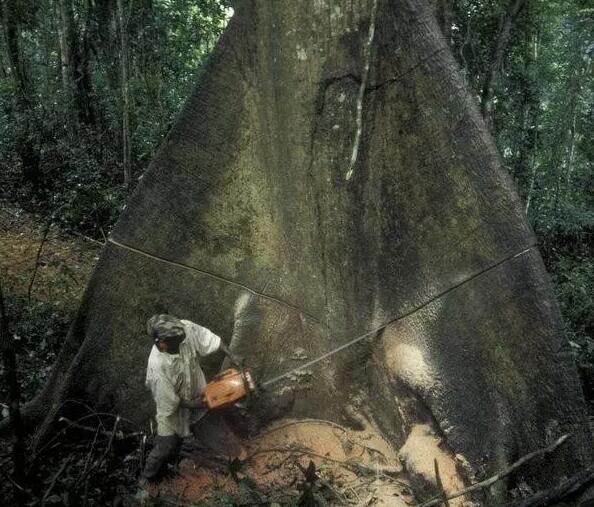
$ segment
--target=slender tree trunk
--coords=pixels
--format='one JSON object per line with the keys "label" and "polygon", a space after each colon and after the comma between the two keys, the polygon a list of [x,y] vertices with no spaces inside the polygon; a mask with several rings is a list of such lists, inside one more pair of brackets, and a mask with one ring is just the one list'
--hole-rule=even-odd
{"label": "slender tree trunk", "polygon": [[17,92],[21,100],[28,102],[30,98],[29,80],[22,57],[19,22],[16,16],[14,0],[2,0],[2,14],[7,50],[7,54],[12,75],[17,88]]}
{"label": "slender tree trunk", "polygon": [[120,68],[118,55],[120,43],[119,44],[118,29],[119,19],[117,8],[116,0],[104,0],[94,4],[93,9],[98,28],[96,42],[102,53],[102,59],[105,70],[105,76],[110,90],[118,90],[120,85]]}
{"label": "slender tree trunk", "polygon": [[[538,126],[539,118],[538,99],[537,97],[534,112],[534,116],[533,120],[534,128],[533,140],[530,147],[531,151],[530,166],[531,171],[528,189],[526,197],[525,213],[528,215],[532,200],[536,181],[538,162],[537,164],[538,141]],[[532,62],[536,63],[539,55],[539,31],[538,29],[534,35],[533,34],[528,57]]]}
{"label": "slender tree trunk", "polygon": [[21,32],[14,0],[1,0],[0,5],[9,63],[9,71],[13,79],[15,90],[14,98],[16,118],[19,122],[18,127],[16,148],[22,163],[23,180],[38,189],[40,176],[39,165],[39,151],[31,134],[33,128],[31,124],[33,111],[31,85],[22,56]]}
{"label": "slender tree trunk", "polygon": [[77,129],[76,115],[72,113],[75,100],[74,84],[73,57],[72,51],[74,43],[74,24],[71,0],[58,0],[59,16],[59,28],[58,30],[61,56],[61,72],[63,91],[69,113],[69,130],[73,132]]}
{"label": "slender tree trunk", "polygon": [[129,108],[129,52],[127,28],[128,17],[124,12],[123,0],[117,0],[118,12],[118,16],[120,31],[120,54],[121,76],[122,112],[122,145],[123,159],[124,183],[129,186],[131,182],[131,142],[129,118],[130,113]]}
{"label": "slender tree trunk", "polygon": [[535,126],[534,139],[532,151],[531,170],[531,175],[529,187],[526,198],[525,212],[527,216],[528,214],[532,201],[536,180],[538,164],[537,161],[538,137],[538,131]]}
{"label": "slender tree trunk", "polygon": [[63,93],[66,99],[67,104],[71,105],[72,99],[72,91],[70,83],[69,74],[70,63],[71,59],[70,54],[70,45],[67,34],[69,23],[69,18],[67,14],[67,8],[66,4],[67,0],[60,0],[57,2],[59,18],[57,25],[58,36],[60,52],[60,67]]}
{"label": "slender tree trunk", "polygon": [[60,49],[62,57],[61,61],[62,83],[66,99],[71,108],[71,126],[74,130],[79,122],[88,125],[95,123],[95,113],[91,103],[93,94],[90,67],[89,13],[84,16],[85,21],[79,30],[75,21],[72,0],[58,0],[60,19],[59,35]]}
{"label": "slender tree trunk", "polygon": [[491,118],[492,104],[495,83],[500,70],[505,52],[508,48],[511,36],[511,31],[514,22],[528,0],[511,0],[506,11],[502,15],[500,19],[499,26],[491,61],[484,78],[481,95],[481,111],[484,118],[490,123]]}
{"label": "slender tree trunk", "polygon": [[[553,209],[553,214],[556,215],[559,207],[559,203],[562,198],[568,194],[573,162],[577,118],[579,97],[581,89],[581,80],[583,67],[583,63],[579,62],[569,80],[567,88],[568,90],[569,99],[566,110],[565,120],[561,127],[564,137],[563,142],[556,147],[555,165],[556,171],[556,178],[554,190]],[[563,190],[563,182],[566,186]]]}
{"label": "slender tree trunk", "polygon": [[10,334],[9,329],[9,318],[5,307],[1,279],[0,281],[0,337],[5,371],[4,375],[6,384],[9,390],[9,415],[13,439],[13,446],[12,453],[14,469],[13,474],[15,499],[18,505],[24,505],[25,463],[25,450],[23,428],[20,406],[21,393],[18,380],[16,356],[13,339]]}
{"label": "slender tree trunk", "polygon": [[566,167],[566,195],[569,196],[571,189],[571,178],[573,170],[575,155],[576,134],[577,114],[577,107],[573,114],[573,120],[570,128],[569,145],[567,154]]}
{"label": "slender tree trunk", "polygon": [[578,117],[578,107],[582,85],[583,71],[583,64],[579,64],[571,78],[569,87],[570,99],[568,115],[569,123],[567,130],[566,155],[564,164],[565,168],[565,195],[569,196],[570,193],[571,179],[574,164]]}

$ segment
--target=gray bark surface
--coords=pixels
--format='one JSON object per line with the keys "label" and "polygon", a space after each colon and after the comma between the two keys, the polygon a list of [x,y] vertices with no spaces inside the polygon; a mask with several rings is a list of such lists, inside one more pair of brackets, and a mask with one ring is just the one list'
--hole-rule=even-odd
{"label": "gray bark surface", "polygon": [[[79,396],[142,423],[152,414],[153,405],[142,385],[151,342],[143,333],[149,315],[166,311],[203,324],[232,343],[261,381],[304,363],[293,357],[299,347],[311,359],[363,333],[375,331],[370,338],[313,367],[310,372],[283,383],[295,390],[295,403],[286,416],[324,418],[356,426],[361,418],[373,421],[399,447],[414,423],[427,420],[437,428],[451,452],[463,455],[478,478],[488,476],[516,458],[570,431],[573,438],[545,462],[526,467],[521,478],[534,486],[549,484],[591,462],[592,452],[582,393],[544,267],[511,181],[500,165],[496,149],[428,5],[414,0],[379,1],[369,75],[363,99],[362,136],[351,179],[345,179],[356,133],[356,111],[372,2],[364,0],[330,2],[250,0],[242,2],[170,134],[136,190],[102,254],[48,388],[29,409],[29,415],[49,414],[39,431],[42,436],[62,402]],[[220,356],[207,363],[207,374],[215,372]],[[237,307],[248,309],[236,323]]]}

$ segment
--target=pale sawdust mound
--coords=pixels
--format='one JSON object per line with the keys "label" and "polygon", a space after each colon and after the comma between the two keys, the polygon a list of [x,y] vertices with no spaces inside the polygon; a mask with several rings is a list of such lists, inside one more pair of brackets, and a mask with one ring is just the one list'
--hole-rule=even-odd
{"label": "pale sawdust mound", "polygon": [[[449,495],[464,489],[465,485],[461,479],[457,469],[456,458],[442,448],[440,440],[428,425],[416,425],[413,426],[405,443],[399,451],[398,456],[406,471],[408,476],[416,490],[423,490],[429,493],[437,488],[435,468],[436,461],[443,490]],[[450,507],[464,507],[473,505],[460,497],[449,501]]]}
{"label": "pale sawdust mound", "polygon": [[[243,465],[238,475],[241,480],[239,485],[226,473],[218,473],[195,466],[191,460],[183,460],[180,466],[179,475],[172,479],[163,481],[151,491],[151,496],[173,498],[181,502],[201,502],[206,505],[217,505],[218,500],[244,494],[261,495],[270,501],[282,502],[282,498],[296,498],[301,494],[299,487],[304,481],[304,469],[313,461],[332,505],[369,505],[401,507],[415,503],[411,491],[403,475],[396,451],[370,426],[364,431],[354,431],[326,421],[310,420],[284,420],[278,422],[258,437],[244,443]],[[245,483],[251,484],[252,493],[246,493]]]}

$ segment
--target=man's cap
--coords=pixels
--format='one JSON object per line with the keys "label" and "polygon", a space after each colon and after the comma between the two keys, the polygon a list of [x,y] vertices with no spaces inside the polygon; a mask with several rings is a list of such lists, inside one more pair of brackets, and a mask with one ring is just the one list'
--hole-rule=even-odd
{"label": "man's cap", "polygon": [[186,336],[185,335],[184,327],[180,319],[174,316],[166,314],[155,314],[147,320],[147,333],[152,337],[155,342],[161,341],[166,341],[173,338]]}

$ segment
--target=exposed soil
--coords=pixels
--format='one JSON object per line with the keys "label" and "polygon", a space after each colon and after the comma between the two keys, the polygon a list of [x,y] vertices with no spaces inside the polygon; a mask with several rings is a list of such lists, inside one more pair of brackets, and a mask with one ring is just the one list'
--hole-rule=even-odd
{"label": "exposed soil", "polygon": [[4,291],[11,296],[27,296],[34,272],[35,276],[30,293],[31,299],[53,304],[60,309],[71,309],[76,307],[91,272],[99,256],[101,244],[93,240],[62,231],[52,224],[45,239],[44,235],[48,227],[48,222],[40,217],[21,211],[0,200],[0,272],[2,276]]}

